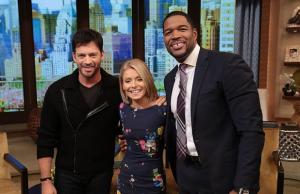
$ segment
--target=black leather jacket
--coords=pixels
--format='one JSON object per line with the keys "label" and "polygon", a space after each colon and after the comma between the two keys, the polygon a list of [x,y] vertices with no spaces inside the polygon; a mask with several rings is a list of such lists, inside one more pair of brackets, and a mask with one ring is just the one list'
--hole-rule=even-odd
{"label": "black leather jacket", "polygon": [[54,148],[57,147],[56,168],[85,174],[97,173],[112,169],[113,165],[115,137],[118,132],[119,113],[118,109],[121,99],[119,89],[118,79],[110,75],[101,68],[101,95],[92,109],[87,105],[79,89],[78,70],[75,70],[72,74],[61,79],[53,83],[46,92],[41,117],[40,128],[38,129],[37,158],[49,157],[53,157],[54,153]]}

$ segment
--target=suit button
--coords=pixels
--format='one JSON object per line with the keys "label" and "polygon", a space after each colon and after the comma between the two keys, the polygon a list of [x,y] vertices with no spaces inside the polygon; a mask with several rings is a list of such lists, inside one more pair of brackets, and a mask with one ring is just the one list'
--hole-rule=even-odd
{"label": "suit button", "polygon": [[196,142],[194,143],[199,143],[201,141],[198,139],[193,140]]}

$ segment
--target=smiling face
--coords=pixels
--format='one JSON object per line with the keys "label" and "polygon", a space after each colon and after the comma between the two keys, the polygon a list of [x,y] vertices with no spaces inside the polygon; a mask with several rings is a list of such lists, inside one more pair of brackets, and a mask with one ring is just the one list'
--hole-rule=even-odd
{"label": "smiling face", "polygon": [[134,58],[136,59],[131,59],[124,62],[121,67],[120,70],[119,82],[120,88],[120,93],[122,97],[123,102],[130,104],[134,107],[139,108],[147,107],[151,105],[158,97],[157,92],[152,75],[148,68],[146,63],[140,59]]}
{"label": "smiling face", "polygon": [[171,16],[165,20],[164,25],[164,39],[165,45],[168,51],[177,61],[182,63],[189,55],[193,50],[197,43],[197,33],[196,29],[192,27],[192,25],[188,22],[184,16],[180,15],[173,15],[175,16]]}
{"label": "smiling face", "polygon": [[141,77],[137,72],[136,70],[132,68],[129,68],[125,70],[122,77],[122,89],[125,95],[130,99],[133,106],[136,107],[143,105],[148,101],[148,98],[146,96],[146,88],[145,83]]}
{"label": "smiling face", "polygon": [[101,75],[99,73],[101,61],[103,60],[104,56],[103,52],[100,51],[100,50],[94,42],[89,42],[89,43],[78,46],[73,54],[73,59],[76,64],[77,64],[79,72],[79,79],[87,80],[91,80],[96,78]]}

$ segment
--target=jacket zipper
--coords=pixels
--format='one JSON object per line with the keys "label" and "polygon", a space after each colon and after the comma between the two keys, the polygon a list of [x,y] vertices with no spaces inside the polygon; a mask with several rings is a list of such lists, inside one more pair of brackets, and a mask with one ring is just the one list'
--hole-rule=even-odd
{"label": "jacket zipper", "polygon": [[76,129],[78,131],[82,125],[87,119],[96,114],[100,112],[109,106],[109,104],[105,101],[103,104],[93,110],[89,112],[85,118],[81,121]]}
{"label": "jacket zipper", "polygon": [[85,121],[92,116],[100,112],[106,108],[110,106],[109,105],[106,101],[101,105],[88,113],[86,117],[80,122],[76,129],[74,127],[71,122],[69,117],[69,113],[66,101],[65,92],[63,89],[61,90],[63,101],[64,107],[64,111],[65,111],[68,124],[71,126],[74,132],[74,144],[73,161],[73,173],[75,174],[77,173],[76,168],[76,161],[77,143],[77,135],[80,128]]}
{"label": "jacket zipper", "polygon": [[77,145],[77,131],[75,131],[74,136],[74,146],[73,161],[73,173],[76,174],[76,159]]}
{"label": "jacket zipper", "polygon": [[74,151],[73,166],[74,166],[73,169],[73,173],[76,174],[76,160],[77,144],[77,135],[80,128],[85,121],[92,116],[100,112],[109,106],[109,104],[105,101],[103,104],[93,110],[89,112],[85,118],[81,121],[75,131],[74,136]]}
{"label": "jacket zipper", "polygon": [[68,123],[72,128],[74,131],[74,127],[71,122],[69,117],[69,113],[66,101],[65,92],[62,88],[61,90],[63,101],[64,106],[63,106],[66,117]]}

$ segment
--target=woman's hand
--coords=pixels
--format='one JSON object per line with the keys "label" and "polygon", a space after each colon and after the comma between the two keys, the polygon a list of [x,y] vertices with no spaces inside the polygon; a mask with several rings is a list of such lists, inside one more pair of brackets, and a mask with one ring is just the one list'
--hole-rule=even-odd
{"label": "woman's hand", "polygon": [[118,135],[119,143],[121,151],[124,152],[127,150],[127,142],[124,137],[124,135]]}
{"label": "woman's hand", "polygon": [[167,104],[166,99],[166,97],[164,96],[159,96],[157,100],[156,99],[155,104],[159,106],[166,105]]}

